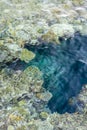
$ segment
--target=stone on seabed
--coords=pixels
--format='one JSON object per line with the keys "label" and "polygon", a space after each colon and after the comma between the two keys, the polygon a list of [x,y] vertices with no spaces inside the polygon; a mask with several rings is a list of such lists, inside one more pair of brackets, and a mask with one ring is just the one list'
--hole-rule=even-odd
{"label": "stone on seabed", "polygon": [[26,62],[27,63],[35,57],[35,54],[32,52],[26,49],[24,49],[21,51],[20,58],[21,60]]}

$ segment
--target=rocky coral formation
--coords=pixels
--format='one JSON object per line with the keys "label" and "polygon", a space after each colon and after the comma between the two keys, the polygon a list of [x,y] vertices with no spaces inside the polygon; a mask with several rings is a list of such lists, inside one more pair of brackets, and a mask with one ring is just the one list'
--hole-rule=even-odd
{"label": "rocky coral formation", "polygon": [[67,113],[61,115],[57,113],[51,113],[47,107],[47,103],[52,96],[50,92],[45,90],[42,86],[43,82],[42,73],[37,67],[31,66],[23,71],[23,73],[20,69],[14,70],[6,66],[11,63],[16,63],[16,60],[21,59],[25,62],[29,61],[35,57],[35,55],[33,52],[25,50],[24,47],[25,44],[37,45],[44,41],[49,42],[54,42],[58,43],[61,42],[57,39],[61,36],[64,36],[65,39],[70,36],[76,31],[80,31],[83,34],[87,34],[87,1],[85,0],[46,0],[0,0],[0,130],[81,130],[86,130],[87,128],[87,88],[85,84],[83,89],[77,97],[70,99],[69,103],[79,100],[81,107],[78,106],[79,112],[81,109],[81,113],[74,113],[72,115]]}
{"label": "rocky coral formation", "polygon": [[[48,93],[42,87],[43,82],[42,78],[42,74],[38,68],[33,66],[30,66],[22,72],[16,72],[16,73],[8,69],[3,69],[0,73],[0,110],[1,111],[0,116],[0,129],[7,129],[8,126],[8,130],[11,128],[13,127],[18,130],[19,128],[25,130],[23,129],[27,130],[28,126],[28,122],[35,119],[39,119],[40,113],[42,112],[46,113],[45,107],[44,106],[46,105],[49,99],[49,97],[47,101],[46,95],[47,96]],[[44,95],[42,98],[37,94],[42,94],[40,93],[44,93]],[[45,118],[45,115],[47,114],[41,114],[42,117]],[[50,112],[49,110],[48,113]],[[46,92],[47,94],[45,94]]]}
{"label": "rocky coral formation", "polygon": [[21,60],[26,62],[26,63],[33,59],[35,56],[36,55],[32,52],[27,50],[28,49],[24,49],[21,51],[20,58]]}
{"label": "rocky coral formation", "polygon": [[8,45],[10,44],[6,45],[1,45],[0,48],[0,69],[2,66],[6,66],[6,63],[12,62],[13,60],[19,57],[19,52],[21,52],[21,49],[18,45],[14,44]]}
{"label": "rocky coral formation", "polygon": [[[57,42],[57,40],[59,36],[68,35],[68,34],[71,35],[76,31],[78,30],[82,32],[83,33],[87,33],[87,23],[86,25],[87,19],[87,13],[86,4],[87,4],[85,0],[84,1],[80,0],[79,1],[77,0],[66,1],[66,0],[61,1],[55,0],[56,1],[46,0],[42,0],[44,1],[39,0],[35,1],[36,0],[30,1],[26,1],[22,0],[22,1],[17,0],[15,1],[5,0],[1,0],[0,5],[1,9],[0,7],[1,12],[0,15],[1,18],[0,25],[4,25],[0,27],[0,36],[6,36],[10,37],[10,42],[14,42],[20,45],[21,46],[23,46],[25,42],[29,41],[29,43],[33,44],[38,43],[38,38],[44,37],[45,34],[45,40],[47,40],[51,39]],[[49,32],[51,32],[52,35],[51,36]],[[49,39],[48,36],[48,32],[49,34]]]}

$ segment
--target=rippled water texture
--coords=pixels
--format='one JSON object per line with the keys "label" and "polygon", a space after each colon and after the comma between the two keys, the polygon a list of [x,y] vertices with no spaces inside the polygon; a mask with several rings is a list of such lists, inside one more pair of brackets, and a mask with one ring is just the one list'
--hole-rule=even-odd
{"label": "rippled water texture", "polygon": [[36,55],[36,57],[28,64],[25,66],[33,65],[37,66],[43,73],[44,82],[43,87],[50,91],[51,92],[53,96],[48,103],[48,106],[52,112],[58,111],[56,112],[61,113],[69,112],[70,113],[75,112],[76,108],[76,104],[72,105],[69,104],[69,99],[72,97],[76,96],[80,91],[83,85],[87,83],[87,36],[83,36],[78,33],[75,33],[73,37],[71,37],[66,40],[65,41],[62,37],[61,39],[60,37],[61,45],[59,45],[51,43],[41,43],[40,45],[36,46],[30,46],[26,45],[26,48],[33,51]]}

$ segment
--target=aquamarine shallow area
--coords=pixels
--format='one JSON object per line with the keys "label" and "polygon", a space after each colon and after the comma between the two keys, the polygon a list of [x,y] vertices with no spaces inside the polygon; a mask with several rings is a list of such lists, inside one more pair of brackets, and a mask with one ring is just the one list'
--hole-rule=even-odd
{"label": "aquamarine shallow area", "polygon": [[52,112],[58,111],[56,112],[63,113],[67,112],[71,113],[76,111],[76,108],[77,104],[70,105],[69,103],[69,99],[72,97],[76,96],[80,91],[83,85],[87,83],[87,36],[83,36],[78,33],[74,33],[76,34],[72,37],[66,40],[60,38],[61,44],[61,45],[54,44],[50,43],[42,43],[41,45],[35,46],[27,46],[28,49],[33,51],[36,55],[35,59],[34,59],[27,65],[34,65],[38,67],[43,73],[44,82],[43,87],[50,91],[51,92],[53,96],[50,101],[49,100],[48,106]]}
{"label": "aquamarine shallow area", "polygon": [[51,92],[53,96],[48,103],[48,106],[52,112],[64,113],[67,112],[72,113],[76,111],[78,104],[80,107],[80,102],[76,102],[72,104],[69,104],[69,102],[70,98],[75,97],[81,91],[83,84],[84,86],[87,82],[87,36],[84,36],[79,33],[75,33],[74,35],[66,40],[65,40],[62,38],[60,38],[61,45],[60,43],[60,45],[52,43],[46,43],[44,42],[39,45],[26,45],[25,47],[30,50],[34,52],[36,55],[36,56],[32,61],[27,64],[23,63],[24,66],[26,66],[25,68],[31,65],[34,65],[38,67],[43,73],[43,77],[44,81],[43,86],[45,88]]}

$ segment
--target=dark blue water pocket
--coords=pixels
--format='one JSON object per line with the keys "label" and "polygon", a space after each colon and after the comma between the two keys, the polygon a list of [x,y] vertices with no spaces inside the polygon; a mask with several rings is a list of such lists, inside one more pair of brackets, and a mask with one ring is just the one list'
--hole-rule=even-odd
{"label": "dark blue water pocket", "polygon": [[26,45],[25,47],[30,50],[34,52],[36,55],[36,56],[32,61],[27,64],[26,63],[26,67],[33,65],[37,66],[43,73],[44,83],[43,82],[43,87],[47,90],[51,92],[53,96],[48,103],[48,106],[52,112],[64,113],[67,112],[72,113],[76,111],[76,104],[72,105],[69,104],[69,100],[71,97],[75,97],[81,90],[82,86],[87,83],[87,36],[83,36],[76,32],[74,36],[69,38],[66,40],[60,38],[61,43],[60,45],[52,43],[44,43],[44,42],[39,45],[34,46],[32,45]]}

